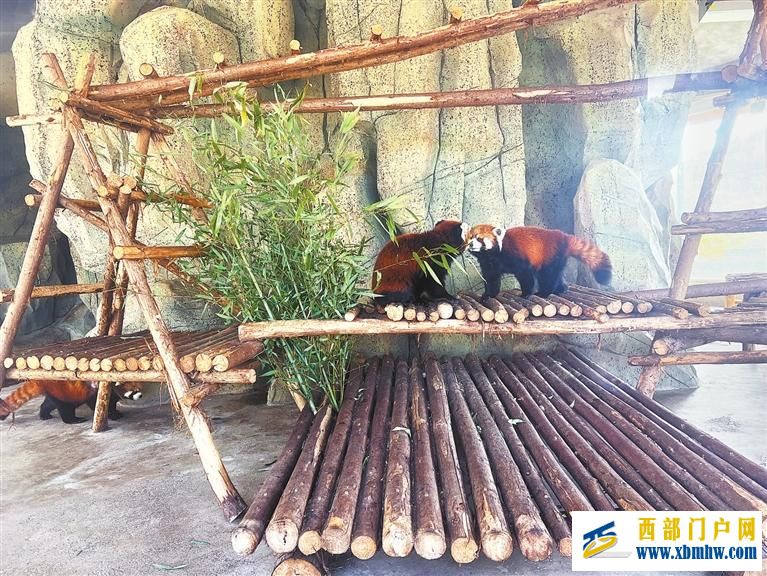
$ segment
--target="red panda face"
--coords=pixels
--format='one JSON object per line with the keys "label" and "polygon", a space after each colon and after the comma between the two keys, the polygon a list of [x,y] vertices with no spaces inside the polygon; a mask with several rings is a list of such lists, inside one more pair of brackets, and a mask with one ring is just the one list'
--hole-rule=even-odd
{"label": "red panda face", "polygon": [[470,252],[477,252],[493,250],[494,249],[501,250],[504,236],[506,231],[502,228],[486,224],[483,224],[472,227],[467,234],[466,243],[467,247]]}
{"label": "red panda face", "polygon": [[456,248],[464,249],[466,239],[469,229],[469,225],[460,221],[448,220],[439,220],[434,227],[434,231],[438,232],[450,239],[448,243]]}

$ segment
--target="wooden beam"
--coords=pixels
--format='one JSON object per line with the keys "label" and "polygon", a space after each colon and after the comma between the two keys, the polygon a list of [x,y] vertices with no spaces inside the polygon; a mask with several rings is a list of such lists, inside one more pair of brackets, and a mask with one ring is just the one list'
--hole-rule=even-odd
{"label": "wooden beam", "polygon": [[758,351],[736,352],[720,352],[716,351],[694,352],[690,352],[660,356],[653,355],[643,356],[629,356],[629,364],[636,366],[652,366],[675,365],[704,364],[740,364],[767,363],[767,350],[756,350]]}
{"label": "wooden beam", "polygon": [[508,323],[504,324],[473,322],[462,320],[441,320],[434,322],[422,322],[392,321],[376,319],[360,319],[350,322],[343,320],[292,320],[244,323],[239,328],[239,336],[242,341],[314,336],[388,334],[437,334],[522,335],[542,335],[608,333],[632,331],[676,330],[690,328],[704,328],[767,323],[767,311],[753,310],[746,312],[732,312],[713,314],[706,317],[691,316],[685,319],[663,316],[615,317],[604,323],[591,320],[538,319],[520,324]]}
{"label": "wooden beam", "polygon": [[[508,105],[593,103],[635,98],[646,98],[650,92],[655,97],[657,88],[664,93],[671,93],[695,91],[728,90],[732,86],[723,80],[719,72],[703,72],[628,80],[602,84],[582,85],[560,85],[437,92],[350,96],[329,98],[306,98],[292,109],[298,113],[317,113],[363,111],[373,111],[451,108]],[[231,106],[226,104],[206,104],[194,106],[186,104],[154,109],[153,116],[157,118],[215,117],[231,112]],[[294,103],[289,101],[283,104],[261,103],[262,107],[268,110],[278,105],[290,106]]]}
{"label": "wooden beam", "polygon": [[[34,287],[29,296],[31,299],[61,296],[75,294],[89,294],[98,293],[103,290],[103,283],[95,283],[91,284],[52,285]],[[13,302],[16,291],[12,289],[7,290],[0,290],[0,303]]]}
{"label": "wooden beam", "polygon": [[581,15],[594,10],[631,3],[634,0],[554,0],[538,6],[525,6],[500,13],[447,25],[415,36],[402,36],[383,39],[377,42],[331,48],[315,52],[259,61],[189,74],[94,87],[89,98],[100,101],[122,101],[117,105],[127,109],[128,105],[142,108],[155,105],[160,95],[164,104],[171,105],[187,100],[190,80],[198,77],[198,89],[194,95],[201,97],[209,95],[217,88],[231,81],[245,81],[254,86],[264,86],[279,82],[381,65],[404,60],[534,26],[538,27]]}
{"label": "wooden beam", "polygon": [[[95,371],[89,370],[52,370],[23,368],[25,369],[11,368],[7,372],[7,378],[14,380],[35,380],[70,381],[74,380],[97,381],[106,379],[112,382],[154,382],[165,383],[167,379],[164,371],[158,370]],[[189,394],[184,398],[191,398],[202,394],[201,388],[210,386],[216,389],[226,385],[247,384],[254,384],[257,380],[257,370],[253,368],[232,369],[226,372],[212,372],[190,375],[190,379],[199,386],[190,389]]]}
{"label": "wooden beam", "polygon": [[131,113],[116,107],[89,99],[74,92],[61,91],[58,96],[59,101],[62,103],[82,111],[97,119],[114,120],[124,124],[128,124],[133,126],[135,131],[146,129],[166,135],[173,134],[173,128],[153,119]]}
{"label": "wooden beam", "polygon": [[684,224],[705,224],[711,222],[738,222],[744,220],[767,219],[767,207],[762,208],[730,211],[701,213],[691,212],[682,212],[681,219]]}
{"label": "wooden beam", "polygon": [[[738,294],[744,294],[752,292],[756,292],[767,291],[767,278],[757,278],[741,281],[730,281],[714,283],[707,283],[687,286],[685,294],[676,298],[697,298]],[[662,288],[660,289],[644,290],[621,293],[617,296],[621,296],[627,295],[634,298],[650,300],[669,296],[670,288]]]}
{"label": "wooden beam", "polygon": [[117,245],[112,249],[112,254],[116,260],[160,260],[180,258],[191,258],[198,257],[203,254],[203,249],[199,246],[150,246],[128,245]]}
{"label": "wooden beam", "polygon": [[739,221],[711,221],[707,223],[686,225],[684,224],[671,226],[671,235],[690,235],[711,234],[760,232],[767,231],[767,219],[757,219],[749,220],[743,219]]}

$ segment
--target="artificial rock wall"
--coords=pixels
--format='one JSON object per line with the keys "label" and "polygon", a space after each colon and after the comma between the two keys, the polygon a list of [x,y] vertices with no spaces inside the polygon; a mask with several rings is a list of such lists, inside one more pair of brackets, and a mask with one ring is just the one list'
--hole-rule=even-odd
{"label": "artificial rock wall", "polygon": [[[404,231],[418,230],[442,218],[457,218],[471,223],[490,222],[505,226],[530,224],[561,228],[594,239],[610,253],[615,267],[615,289],[668,286],[674,249],[668,240],[671,170],[677,162],[686,109],[685,96],[660,98],[580,105],[541,105],[364,113],[356,140],[362,162],[350,177],[344,201],[358,234],[376,236],[371,255],[384,239],[360,216],[363,204],[405,194],[411,214],[400,214],[398,223]],[[137,78],[139,63],[150,62],[161,75],[183,73],[212,66],[212,52],[221,50],[232,63],[287,54],[290,39],[299,38],[305,51],[368,40],[371,25],[383,25],[384,36],[415,34],[447,22],[446,4],[433,0],[134,0],[118,2],[109,0],[38,0],[33,20],[19,30],[13,45],[19,113],[45,111],[51,90],[43,81],[39,54],[55,51],[68,78],[73,78],[79,60],[91,51],[99,54],[95,84]],[[310,95],[358,95],[573,83],[598,83],[690,70],[694,60],[694,32],[698,17],[696,0],[651,0],[640,5],[617,7],[548,27],[530,29],[398,63],[309,80]],[[95,278],[103,269],[105,237],[76,218],[61,212],[56,223],[69,240],[75,269],[80,282]],[[176,328],[187,328],[214,321],[173,279],[155,272],[154,283],[168,321]],[[26,155],[32,177],[46,180],[57,153],[59,127],[25,127]],[[98,127],[90,133],[105,153],[104,172],[129,171],[129,140],[111,130]],[[177,232],[164,214],[149,207],[143,213],[140,239],[157,244],[174,242]],[[515,0],[463,0],[466,19],[511,8]],[[93,195],[78,163],[73,163],[64,192],[73,198]],[[337,116],[309,118],[319,147],[333,138]],[[632,346],[646,352],[647,338],[621,341],[611,348],[622,353]],[[128,309],[126,330],[141,327],[140,313]],[[456,284],[480,286],[475,272],[468,278],[456,274]],[[677,384],[690,385],[689,377],[676,375]],[[589,347],[594,342],[582,338],[577,341]]]}

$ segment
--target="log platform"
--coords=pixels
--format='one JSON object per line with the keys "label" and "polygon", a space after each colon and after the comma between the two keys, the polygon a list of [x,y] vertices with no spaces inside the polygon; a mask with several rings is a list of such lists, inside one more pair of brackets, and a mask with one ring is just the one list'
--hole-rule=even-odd
{"label": "log platform", "polygon": [[[342,553],[350,549],[325,536],[339,526],[336,502],[343,500],[345,535],[353,537],[363,525],[366,547],[351,546],[351,553],[364,560],[381,547],[386,554],[399,557],[414,553],[431,560],[448,553],[457,562],[470,563],[481,555],[502,562],[517,548],[528,561],[543,561],[555,552],[568,557],[572,552],[571,512],[581,510],[767,510],[767,471],[681,419],[579,353],[562,347],[551,353],[532,353],[501,357],[438,358],[431,355],[409,361],[375,357],[354,365],[350,377],[364,392],[347,394],[332,428],[326,408],[313,414],[303,411],[279,461],[290,466],[276,466],[259,489],[245,519],[233,533],[233,545],[238,554],[252,554],[264,536],[275,553],[290,554]],[[315,533],[323,531],[309,550],[301,544],[304,533]],[[338,484],[317,480],[342,468]],[[370,462],[375,462],[375,490],[369,490]],[[366,444],[367,467],[356,465]],[[335,504],[318,508],[313,503],[319,500]]]}

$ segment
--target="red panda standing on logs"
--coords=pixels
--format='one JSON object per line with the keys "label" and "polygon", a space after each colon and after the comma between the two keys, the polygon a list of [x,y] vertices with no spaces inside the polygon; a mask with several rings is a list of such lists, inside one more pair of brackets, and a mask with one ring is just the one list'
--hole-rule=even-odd
{"label": "red panda standing on logs", "polygon": [[[45,395],[45,399],[41,405],[39,415],[43,421],[52,418],[51,412],[57,409],[63,422],[69,424],[85,422],[87,419],[75,416],[75,409],[82,404],[88,404],[91,409],[95,410],[98,388],[98,384],[79,381],[28,380],[20,384],[17,389],[4,399],[0,399],[0,420],[4,420],[22,406],[36,397]],[[131,399],[138,400],[142,394],[140,384],[120,383],[110,396],[108,418],[115,420],[123,416],[117,409],[117,403],[120,396]]]}
{"label": "red panda standing on logs", "polygon": [[[412,302],[425,298],[452,298],[443,285],[448,270],[443,263],[450,263],[464,250],[468,225],[459,221],[439,220],[431,231],[399,235],[382,248],[375,262],[372,283],[373,292],[379,296],[374,302],[384,304],[392,302]],[[418,259],[427,264],[439,280],[438,283],[432,275],[422,269]],[[451,246],[455,251],[448,254],[440,249],[445,246]]]}
{"label": "red panda standing on logs", "polygon": [[592,272],[599,284],[609,284],[612,272],[609,256],[592,243],[558,230],[552,230],[535,227],[515,227],[505,230],[485,224],[474,226],[469,232],[467,239],[467,248],[477,258],[486,286],[484,297],[492,297],[498,294],[502,274],[512,273],[518,280],[523,296],[533,295],[536,280],[538,284],[538,294],[545,296],[564,292],[568,289],[562,277],[567,259],[571,256],[581,260]]}

